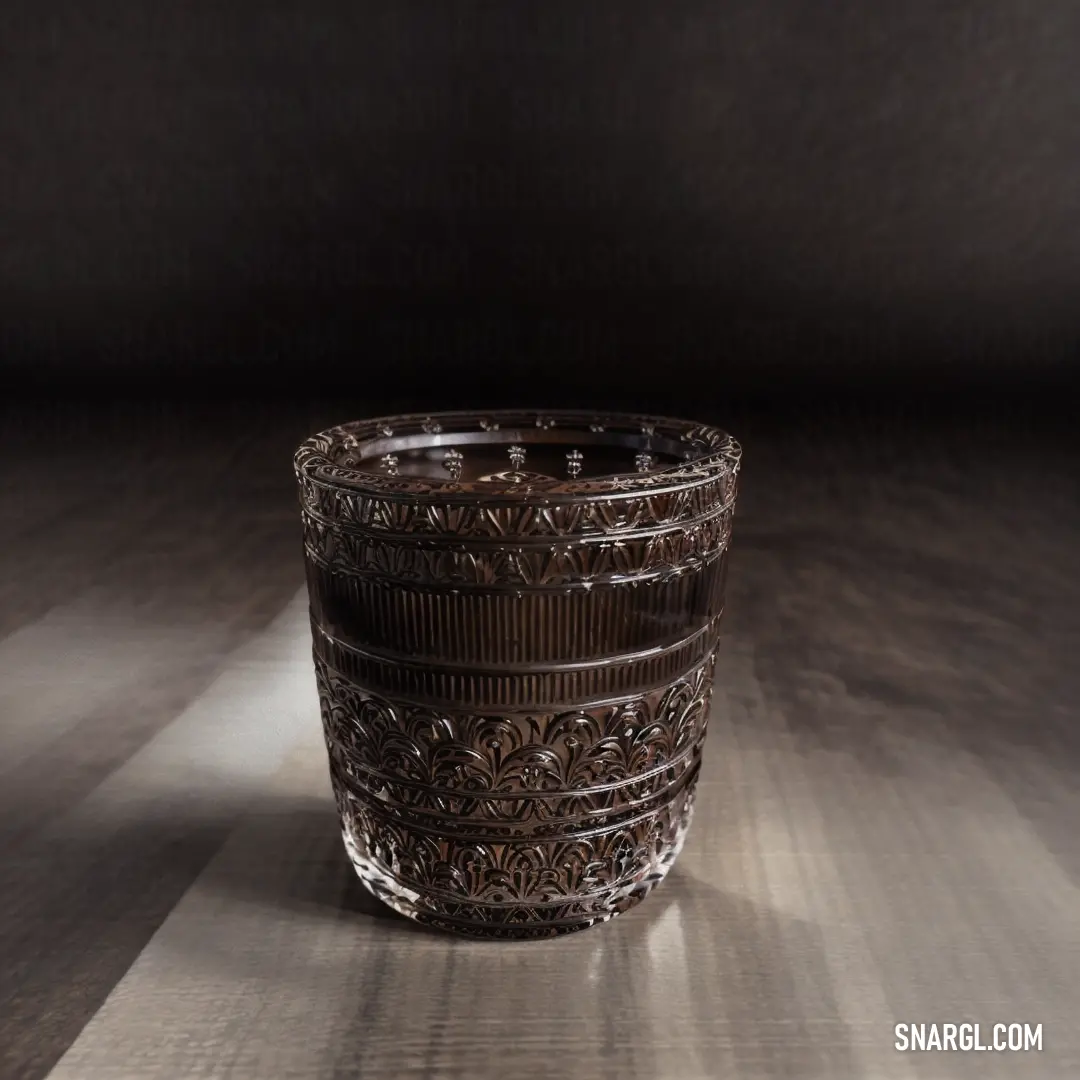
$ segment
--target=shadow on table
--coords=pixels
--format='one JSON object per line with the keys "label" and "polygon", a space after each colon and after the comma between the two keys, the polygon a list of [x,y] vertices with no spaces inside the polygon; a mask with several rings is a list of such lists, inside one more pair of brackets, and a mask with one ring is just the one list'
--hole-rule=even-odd
{"label": "shadow on table", "polygon": [[436,933],[402,916],[375,898],[359,879],[346,856],[335,807],[330,797],[310,797],[271,799],[250,814],[203,877],[202,885],[223,898],[272,906],[282,910],[320,909],[330,918],[354,918],[379,921],[382,933],[427,936]]}

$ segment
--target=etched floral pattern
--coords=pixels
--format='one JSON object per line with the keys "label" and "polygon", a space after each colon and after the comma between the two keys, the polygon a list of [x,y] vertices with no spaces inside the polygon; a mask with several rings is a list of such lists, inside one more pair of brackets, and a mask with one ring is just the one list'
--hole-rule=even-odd
{"label": "etched floral pattern", "polygon": [[[730,542],[733,508],[731,502],[719,506],[712,516],[688,526],[649,535],[587,543],[558,542],[536,547],[510,546],[466,548],[405,543],[381,536],[367,536],[305,514],[303,518],[305,547],[311,557],[327,569],[350,576],[369,574],[396,580],[473,585],[529,585],[574,586],[590,580],[594,584],[612,578],[648,575],[664,576],[664,571],[682,573],[696,562],[720,555]],[[461,525],[456,516],[435,515],[437,522]]]}
{"label": "etched floral pattern", "polygon": [[333,784],[348,847],[371,886],[394,889],[396,905],[403,894],[416,895],[415,917],[470,933],[475,922],[513,935],[559,932],[606,918],[639,899],[663,876],[688,822],[706,728],[714,657],[664,691],[604,706],[543,715],[478,716],[394,703],[361,689],[320,663],[316,668]]}
{"label": "etched floral pattern", "polygon": [[[736,492],[735,473],[724,473],[718,476],[705,475],[705,483],[688,489],[644,495],[634,493],[622,498],[542,504],[525,499],[506,505],[440,500],[405,501],[357,494],[314,481],[302,474],[299,483],[303,510],[311,517],[370,533],[387,533],[415,537],[459,536],[481,538],[553,538],[627,533],[639,529],[694,523],[720,506],[733,505]],[[395,486],[417,499],[430,494],[437,483],[387,476],[383,491]],[[609,489],[633,492],[640,481],[660,473],[646,473],[612,480]],[[441,489],[452,492],[469,486],[440,484]],[[564,481],[566,487],[585,481]]]}
{"label": "etched floral pattern", "polygon": [[[605,788],[605,796],[622,785],[632,798],[651,790],[644,782],[674,768],[702,739],[706,728],[714,655],[707,662],[668,688],[612,704],[554,713],[483,716],[394,702],[357,686],[317,659],[316,668],[325,733],[332,754],[337,753],[346,769],[429,789],[435,808],[446,795],[468,794],[477,812],[502,817],[488,796],[525,795],[574,800],[598,785]],[[543,813],[543,803],[532,798],[513,815]]]}

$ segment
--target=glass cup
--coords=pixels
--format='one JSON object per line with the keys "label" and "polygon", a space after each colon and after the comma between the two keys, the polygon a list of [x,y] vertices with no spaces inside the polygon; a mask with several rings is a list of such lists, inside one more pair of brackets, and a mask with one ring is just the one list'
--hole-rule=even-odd
{"label": "glass cup", "polygon": [[679,853],[689,826],[708,718],[741,449],[717,428],[659,417],[523,411],[402,416],[345,424],[312,437],[294,455],[302,512],[316,675],[332,782],[348,854],[362,880],[384,903],[410,918],[445,930],[489,938],[542,938],[603,922],[639,902],[665,875]]}

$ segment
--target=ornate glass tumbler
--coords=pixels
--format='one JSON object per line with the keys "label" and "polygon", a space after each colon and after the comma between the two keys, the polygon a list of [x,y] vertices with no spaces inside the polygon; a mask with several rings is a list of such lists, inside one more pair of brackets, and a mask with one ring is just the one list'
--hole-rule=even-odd
{"label": "ornate glass tumbler", "polygon": [[663,878],[681,849],[690,821],[707,722],[741,449],[730,436],[712,427],[657,417],[553,411],[393,417],[337,426],[306,441],[294,455],[301,502],[316,674],[331,775],[347,851],[360,877],[377,897],[402,914],[444,930],[488,938],[543,938],[600,923],[638,903]]}

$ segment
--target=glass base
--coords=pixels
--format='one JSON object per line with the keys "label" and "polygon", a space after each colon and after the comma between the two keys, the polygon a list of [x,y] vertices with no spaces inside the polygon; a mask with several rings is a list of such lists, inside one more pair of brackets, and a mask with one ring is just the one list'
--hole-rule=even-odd
{"label": "glass base", "polygon": [[686,794],[675,828],[667,841],[635,861],[634,870],[615,884],[581,895],[550,900],[525,897],[512,901],[479,903],[419,890],[401,881],[389,868],[368,852],[361,836],[346,823],[343,832],[345,846],[356,873],[371,894],[398,913],[421,924],[466,937],[489,939],[522,940],[552,937],[576,932],[609,920],[637,905],[665,878],[683,848],[693,815],[693,791]]}

